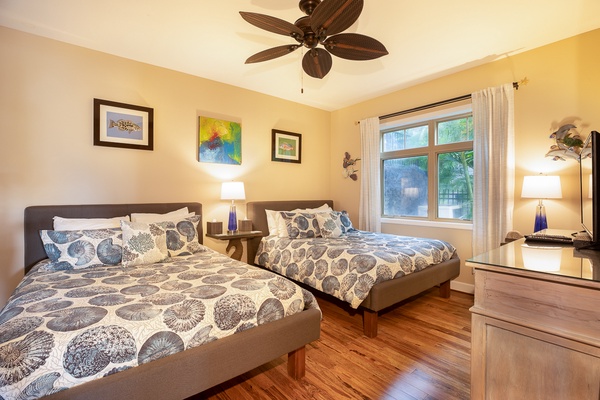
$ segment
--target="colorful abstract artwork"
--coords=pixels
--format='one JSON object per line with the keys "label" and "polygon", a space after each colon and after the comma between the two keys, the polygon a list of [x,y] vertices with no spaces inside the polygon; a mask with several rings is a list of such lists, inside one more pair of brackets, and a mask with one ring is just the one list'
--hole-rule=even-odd
{"label": "colorful abstract artwork", "polygon": [[241,165],[242,158],[241,145],[241,123],[199,116],[199,148],[198,153],[200,162],[218,163],[225,164]]}

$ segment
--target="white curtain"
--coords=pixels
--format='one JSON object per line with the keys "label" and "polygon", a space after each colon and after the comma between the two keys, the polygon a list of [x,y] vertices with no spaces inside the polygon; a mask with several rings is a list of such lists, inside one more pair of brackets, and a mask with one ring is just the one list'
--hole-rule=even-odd
{"label": "white curtain", "polygon": [[512,84],[506,84],[499,87],[489,88],[472,94],[474,133],[474,188],[473,233],[473,255],[477,255],[498,247],[508,232],[512,230],[513,221],[515,157],[514,152],[514,91]]}
{"label": "white curtain", "polygon": [[378,116],[360,121],[361,143],[361,181],[359,211],[359,229],[374,232],[381,232],[381,210],[380,177],[380,143],[379,120]]}

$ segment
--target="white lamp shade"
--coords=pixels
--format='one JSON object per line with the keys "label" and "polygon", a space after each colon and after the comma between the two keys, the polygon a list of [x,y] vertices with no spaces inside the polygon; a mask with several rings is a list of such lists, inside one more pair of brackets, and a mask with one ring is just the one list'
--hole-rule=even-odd
{"label": "white lamp shade", "polygon": [[221,200],[245,200],[245,193],[244,186],[243,182],[223,182],[221,190]]}
{"label": "white lamp shade", "polygon": [[521,198],[527,198],[548,199],[551,198],[562,198],[562,193],[561,188],[560,177],[558,176],[534,175],[536,176],[524,176]]}

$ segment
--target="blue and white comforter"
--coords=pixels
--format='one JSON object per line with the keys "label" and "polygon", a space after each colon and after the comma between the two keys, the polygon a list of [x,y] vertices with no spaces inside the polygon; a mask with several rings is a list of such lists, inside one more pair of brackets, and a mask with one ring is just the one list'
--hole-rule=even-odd
{"label": "blue and white comforter", "polygon": [[318,306],[312,294],[276,274],[232,259],[215,251],[208,250],[186,256],[174,257],[162,263],[134,267],[104,266],[75,270],[44,272],[34,268],[19,285],[0,314],[0,399],[35,399],[101,377],[111,374],[275,320]]}
{"label": "blue and white comforter", "polygon": [[301,282],[344,301],[356,309],[367,296],[372,286],[378,283],[397,278],[420,271],[429,266],[449,260],[456,250],[451,244],[441,240],[400,236],[355,230],[336,238],[318,238],[293,239],[268,236],[263,238],[256,255],[255,263],[296,281]]}

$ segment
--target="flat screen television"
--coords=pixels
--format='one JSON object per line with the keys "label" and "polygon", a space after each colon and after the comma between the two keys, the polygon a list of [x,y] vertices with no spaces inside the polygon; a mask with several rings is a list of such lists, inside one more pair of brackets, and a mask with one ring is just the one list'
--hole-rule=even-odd
{"label": "flat screen television", "polygon": [[582,150],[580,161],[580,188],[581,210],[581,225],[590,237],[591,241],[589,248],[600,249],[600,133],[596,131],[592,131],[584,143]]}

